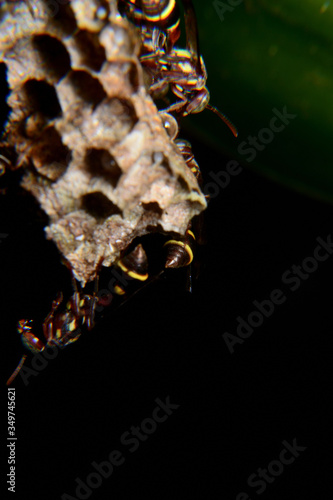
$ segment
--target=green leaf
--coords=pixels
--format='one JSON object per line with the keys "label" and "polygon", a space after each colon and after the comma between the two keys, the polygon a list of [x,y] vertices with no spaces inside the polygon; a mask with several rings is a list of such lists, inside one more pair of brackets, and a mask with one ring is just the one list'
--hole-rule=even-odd
{"label": "green leaf", "polygon": [[[228,116],[238,129],[239,135],[236,140],[220,119],[208,110],[183,121],[209,145],[228,153],[234,159],[275,180],[295,189],[331,202],[333,198],[332,140],[333,133],[333,3],[320,0],[258,0],[246,1],[226,0],[218,2],[194,1],[199,25],[200,49],[208,71],[207,85],[211,93],[211,103]],[[280,120],[271,120],[284,109],[296,116],[283,124]],[[251,145],[254,136],[259,139],[255,145]],[[254,150],[252,154],[246,151],[250,148]]]}

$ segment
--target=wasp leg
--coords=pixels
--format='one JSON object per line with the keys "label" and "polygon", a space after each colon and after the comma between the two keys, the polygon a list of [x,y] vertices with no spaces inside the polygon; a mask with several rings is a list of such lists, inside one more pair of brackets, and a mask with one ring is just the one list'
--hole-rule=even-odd
{"label": "wasp leg", "polygon": [[175,113],[183,115],[187,114],[186,110],[188,106],[189,102],[184,93],[183,93],[174,85],[172,85],[171,88],[173,92],[180,100],[173,104],[163,111],[167,113]]}
{"label": "wasp leg", "polygon": [[187,274],[186,285],[186,289],[189,293],[193,293],[193,276],[192,265],[191,263],[188,267]]}
{"label": "wasp leg", "polygon": [[45,319],[43,323],[43,333],[47,343],[51,342],[54,338],[54,327],[53,329],[54,324],[53,322],[55,313],[61,303],[63,299],[63,294],[59,291],[55,299],[54,299],[52,303],[51,310]]}
{"label": "wasp leg", "polygon": [[105,257],[101,257],[99,260],[97,267],[97,272],[94,285],[94,290],[92,298],[91,297],[89,312],[86,318],[87,323],[87,329],[90,331],[95,325],[94,319],[95,319],[96,306],[98,301],[99,276],[100,270],[101,269],[104,258]]}
{"label": "wasp leg", "polygon": [[155,82],[155,83],[150,86],[149,91],[150,95],[155,99],[163,99],[168,91],[169,87],[169,83],[166,79],[162,79]]}

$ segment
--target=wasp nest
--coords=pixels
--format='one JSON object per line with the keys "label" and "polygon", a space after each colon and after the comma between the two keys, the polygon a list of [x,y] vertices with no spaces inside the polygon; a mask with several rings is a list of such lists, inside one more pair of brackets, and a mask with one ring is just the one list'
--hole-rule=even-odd
{"label": "wasp nest", "polygon": [[25,168],[22,185],[35,196],[49,217],[49,225],[45,228],[47,238],[52,239],[73,268],[76,277],[83,284],[94,279],[101,257],[105,266],[111,266],[135,238],[154,231],[184,233],[190,220],[207,206],[194,176],[186,165],[179,151],[167,134],[158,111],[143,84],[143,72],[138,58],[140,42],[134,28],[118,15],[114,1],[99,0],[76,0],[65,2],[34,0],[33,2],[13,1],[2,2],[0,13],[0,59],[5,63],[10,91],[7,101],[11,109],[2,145],[15,151],[16,165]]}

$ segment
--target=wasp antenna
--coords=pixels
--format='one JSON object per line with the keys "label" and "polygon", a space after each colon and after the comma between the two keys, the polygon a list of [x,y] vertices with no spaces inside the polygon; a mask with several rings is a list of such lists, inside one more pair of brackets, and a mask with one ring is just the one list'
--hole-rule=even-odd
{"label": "wasp antenna", "polygon": [[27,357],[27,355],[23,355],[18,365],[8,380],[7,380],[6,384],[7,386],[11,385],[11,384],[16,377],[19,372],[21,369],[25,360]]}
{"label": "wasp antenna", "polygon": [[10,166],[11,164],[10,160],[1,154],[0,155],[0,160],[1,160],[6,163],[6,164]]}
{"label": "wasp antenna", "polygon": [[238,131],[236,127],[226,115],[221,112],[216,108],[213,106],[207,103],[206,108],[210,110],[219,116],[228,127],[231,131],[236,138],[238,135]]}

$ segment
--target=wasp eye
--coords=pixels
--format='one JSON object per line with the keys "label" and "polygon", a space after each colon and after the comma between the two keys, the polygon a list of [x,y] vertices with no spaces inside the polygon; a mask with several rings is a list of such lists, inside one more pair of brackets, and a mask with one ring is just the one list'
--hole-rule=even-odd
{"label": "wasp eye", "polygon": [[178,124],[176,120],[173,116],[169,114],[164,112],[160,112],[159,114],[162,120],[163,125],[167,133],[171,140],[174,140],[178,134],[179,129],[178,128]]}
{"label": "wasp eye", "polygon": [[208,90],[205,86],[201,91],[197,93],[196,97],[193,98],[192,102],[188,107],[188,113],[198,113],[202,111],[206,108],[208,104],[210,99],[210,95]]}

